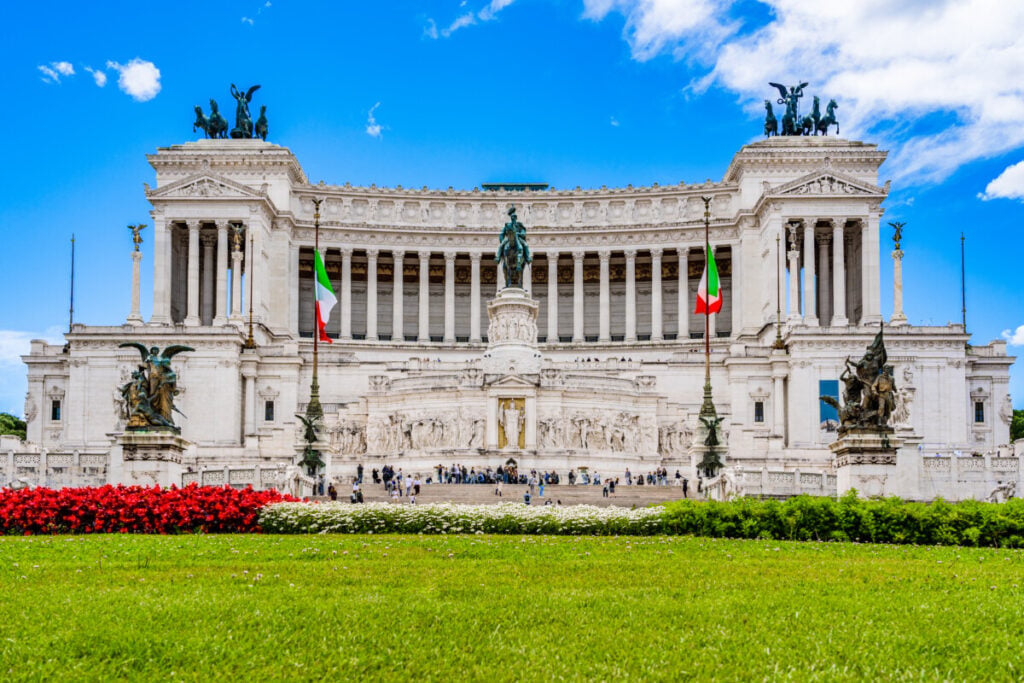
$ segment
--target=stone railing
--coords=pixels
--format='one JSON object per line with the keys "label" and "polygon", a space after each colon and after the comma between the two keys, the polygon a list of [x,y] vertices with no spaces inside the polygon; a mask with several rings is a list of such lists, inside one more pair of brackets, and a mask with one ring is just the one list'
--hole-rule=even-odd
{"label": "stone railing", "polygon": [[109,459],[107,453],[49,452],[44,449],[37,452],[20,452],[8,449],[5,457],[0,457],[0,486],[41,486],[51,488],[98,486],[108,483]]}
{"label": "stone railing", "polygon": [[273,489],[300,497],[308,497],[313,495],[314,479],[300,472],[297,468],[271,467],[262,467],[258,465],[245,466],[201,468],[197,471],[183,472],[181,476],[182,487],[191,484],[220,487],[228,484],[235,488],[244,488],[250,486],[258,490],[266,490]]}
{"label": "stone railing", "polygon": [[804,469],[782,470],[763,468],[746,468],[737,466],[725,469],[717,476],[705,482],[704,487],[707,497],[712,500],[726,500],[743,496],[758,497],[787,498],[799,495],[826,496],[833,497],[837,495],[837,478],[834,473],[821,470]]}
{"label": "stone railing", "polygon": [[1024,497],[1024,451],[1016,454],[1005,448],[998,453],[979,456],[930,456],[914,451],[900,453],[899,457],[906,460],[897,465],[907,473],[903,481],[909,484],[907,493],[896,493],[903,497],[921,500],[930,500],[940,497],[949,501],[972,499],[986,501],[996,488],[1013,482],[1016,486],[1016,497]]}

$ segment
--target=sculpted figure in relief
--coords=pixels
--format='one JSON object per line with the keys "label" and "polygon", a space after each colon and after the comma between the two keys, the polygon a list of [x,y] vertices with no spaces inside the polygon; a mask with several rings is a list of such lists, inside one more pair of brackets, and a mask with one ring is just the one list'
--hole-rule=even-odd
{"label": "sculpted figure in relief", "polygon": [[520,423],[522,415],[520,410],[515,406],[514,402],[510,401],[501,411],[501,424],[504,430],[506,442],[506,448],[519,448]]}

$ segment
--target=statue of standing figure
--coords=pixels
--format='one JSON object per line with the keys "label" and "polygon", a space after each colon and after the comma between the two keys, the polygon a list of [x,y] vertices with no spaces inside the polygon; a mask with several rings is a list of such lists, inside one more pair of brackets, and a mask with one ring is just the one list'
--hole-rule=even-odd
{"label": "statue of standing figure", "polygon": [[231,138],[253,138],[253,122],[251,118],[248,106],[255,91],[261,87],[260,85],[255,85],[251,87],[244,93],[237,88],[234,84],[231,84],[230,92],[236,100],[236,123],[230,134]]}
{"label": "statue of standing figure", "polygon": [[140,232],[148,226],[145,224],[140,224],[136,225],[130,225],[126,226],[133,232],[134,251],[138,252],[143,241]]}
{"label": "statue of standing figure", "polygon": [[173,419],[173,412],[182,412],[174,406],[174,397],[179,393],[177,389],[177,376],[170,364],[170,359],[178,353],[195,349],[182,345],[173,345],[166,347],[162,353],[156,345],[148,349],[142,344],[135,341],[119,344],[119,348],[127,347],[139,349],[143,363],[132,375],[132,380],[121,387],[121,394],[124,400],[128,421],[126,427],[127,431],[147,431],[155,429],[180,433],[180,428],[175,425]]}
{"label": "statue of standing figure", "polygon": [[495,256],[495,262],[502,262],[505,276],[505,287],[521,287],[523,272],[527,264],[532,263],[532,256],[526,241],[526,230],[522,223],[518,221],[514,205],[508,209],[509,220],[501,230],[499,247]]}

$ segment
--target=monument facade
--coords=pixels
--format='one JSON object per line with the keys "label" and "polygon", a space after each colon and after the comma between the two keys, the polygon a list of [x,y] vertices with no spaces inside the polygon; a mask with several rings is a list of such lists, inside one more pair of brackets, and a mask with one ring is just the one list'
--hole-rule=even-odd
{"label": "monument facade", "polygon": [[[823,136],[775,136],[740,148],[720,181],[650,187],[466,190],[312,184],[290,149],[261,140],[247,127],[240,138],[215,137],[159,149],[149,157],[156,183],[144,191],[151,205],[151,251],[141,251],[153,267],[152,315],[143,321],[134,303],[123,326],[73,326],[64,346],[35,341],[28,356],[28,450],[94,456],[107,453],[133,417],[120,388],[130,386],[138,352],[118,346],[128,338],[147,347],[183,344],[195,350],[175,359],[184,468],[292,465],[304,450],[301,415],[309,401],[314,330],[313,213],[320,201],[319,245],[338,303],[325,327],[332,343],[319,345],[319,392],[324,414],[319,449],[329,475],[345,476],[386,463],[423,473],[440,462],[493,467],[513,459],[522,468],[650,471],[659,465],[694,476],[704,384],[704,319],[692,312],[704,265],[704,200],[710,196],[709,235],[724,303],[709,321],[710,372],[719,423],[716,450],[723,466],[832,469],[838,417],[818,396],[838,395],[847,357],[860,357],[882,326],[897,386],[891,415],[901,445],[931,453],[992,452],[1010,439],[1005,411],[1011,363],[1002,340],[974,346],[961,325],[908,325],[901,309],[891,325],[881,307],[882,205],[890,188],[877,177],[886,153],[873,144]],[[510,275],[500,249],[516,245],[521,227],[529,232],[528,251],[511,254],[522,269]],[[141,295],[136,276],[131,301]]]}

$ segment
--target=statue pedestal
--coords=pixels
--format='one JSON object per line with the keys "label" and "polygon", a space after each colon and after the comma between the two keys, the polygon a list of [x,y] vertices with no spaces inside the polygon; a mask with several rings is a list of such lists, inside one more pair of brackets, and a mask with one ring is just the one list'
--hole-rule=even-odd
{"label": "statue pedestal", "polygon": [[119,451],[121,466],[120,484],[167,487],[173,484],[181,487],[182,457],[190,443],[173,432],[154,431],[123,432],[115,436],[115,450]]}
{"label": "statue pedestal", "polygon": [[837,475],[837,489],[840,496],[855,488],[862,497],[870,497],[894,495],[898,487],[897,476],[897,451],[902,443],[891,428],[881,429],[854,428],[847,431],[829,446],[835,457],[834,464]]}
{"label": "statue pedestal", "polygon": [[523,289],[516,287],[507,287],[488,303],[488,347],[483,357],[482,366],[485,374],[536,374],[540,372],[541,360],[537,342],[537,318],[539,306]]}

